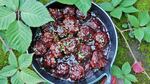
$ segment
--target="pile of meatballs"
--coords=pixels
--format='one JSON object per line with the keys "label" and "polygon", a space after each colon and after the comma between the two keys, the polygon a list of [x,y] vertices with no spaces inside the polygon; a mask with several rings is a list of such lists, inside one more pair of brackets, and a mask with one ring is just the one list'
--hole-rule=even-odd
{"label": "pile of meatballs", "polygon": [[104,50],[108,47],[109,41],[109,36],[104,25],[102,23],[96,16],[94,13],[89,11],[87,15],[84,15],[81,11],[76,8],[72,6],[67,6],[63,8],[49,8],[49,12],[52,17],[53,17],[55,21],[46,24],[41,27],[41,31],[37,37],[35,37],[36,39],[32,48],[37,58],[42,58],[41,65],[45,70],[53,76],[57,78],[61,78],[75,80],[79,80],[85,77],[87,72],[88,72],[94,69],[98,69],[100,70],[105,67],[105,66],[107,62],[106,56],[104,54]]}

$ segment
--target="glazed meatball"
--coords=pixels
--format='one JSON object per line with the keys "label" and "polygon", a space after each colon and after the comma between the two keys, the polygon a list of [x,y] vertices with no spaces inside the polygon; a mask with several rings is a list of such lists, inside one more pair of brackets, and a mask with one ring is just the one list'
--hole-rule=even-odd
{"label": "glazed meatball", "polygon": [[91,18],[87,23],[87,25],[95,30],[99,30],[101,28],[100,24],[101,26],[101,22],[96,18]]}
{"label": "glazed meatball", "polygon": [[71,16],[73,17],[66,17],[63,22],[64,24],[64,28],[66,28],[67,29],[69,33],[74,33],[78,31],[79,31],[79,27],[77,26],[79,26],[78,21],[74,18],[76,17]]}
{"label": "glazed meatball", "polygon": [[78,39],[76,38],[68,38],[63,40],[62,41],[61,45],[63,48],[63,50],[65,54],[67,54],[72,53],[76,51],[76,48],[78,43]]}
{"label": "glazed meatball", "polygon": [[84,68],[80,65],[73,65],[70,70],[69,73],[71,79],[74,80],[78,80],[82,78],[83,76],[84,78]]}
{"label": "glazed meatball", "polygon": [[43,66],[47,68],[52,68],[56,67],[56,59],[55,59],[53,54],[49,51],[47,54],[46,52],[46,54],[43,61]]}
{"label": "glazed meatball", "polygon": [[56,68],[56,74],[60,76],[63,76],[69,73],[69,65],[65,63],[59,63]]}
{"label": "glazed meatball", "polygon": [[66,7],[65,9],[64,7],[63,14],[66,16],[64,17],[70,16],[74,16],[75,14],[75,8],[71,7]]}
{"label": "glazed meatball", "polygon": [[94,36],[94,38],[96,42],[95,41],[95,46],[96,46],[100,49],[104,49],[107,45],[109,41],[109,39],[107,33],[103,32],[97,32]]}
{"label": "glazed meatball", "polygon": [[53,8],[55,9],[50,8],[49,10],[51,15],[55,18],[53,19],[59,20],[57,19],[62,19],[64,17],[63,14],[60,9],[57,9]]}
{"label": "glazed meatball", "polygon": [[58,58],[58,57],[62,57],[61,49],[60,45],[56,43],[52,43],[51,48],[50,46],[50,50],[55,57]]}
{"label": "glazed meatball", "polygon": [[80,27],[80,31],[78,33],[78,37],[83,40],[85,41],[89,41],[92,37],[94,35],[95,31],[89,27],[85,25],[83,25]]}
{"label": "glazed meatball", "polygon": [[44,44],[45,44],[48,49],[50,47],[52,42],[54,39],[54,37],[52,37],[53,34],[49,32],[44,32],[46,33],[43,33],[40,39],[43,43]]}
{"label": "glazed meatball", "polygon": [[91,54],[92,54],[91,47],[85,44],[80,44],[79,48],[78,46],[78,51],[80,51],[76,54],[78,54],[78,57],[77,58],[80,63],[83,59],[87,58],[90,58]]}
{"label": "glazed meatball", "polygon": [[46,53],[46,48],[44,44],[42,42],[38,41],[37,41],[34,47],[34,49],[33,49],[36,55],[42,55]]}
{"label": "glazed meatball", "polygon": [[96,68],[100,69],[104,67],[105,66],[107,61],[106,60],[103,55],[102,51],[94,51],[92,57],[90,64],[91,64],[92,68]]}
{"label": "glazed meatball", "polygon": [[85,19],[86,17],[80,10],[76,10],[76,15],[78,19]]}

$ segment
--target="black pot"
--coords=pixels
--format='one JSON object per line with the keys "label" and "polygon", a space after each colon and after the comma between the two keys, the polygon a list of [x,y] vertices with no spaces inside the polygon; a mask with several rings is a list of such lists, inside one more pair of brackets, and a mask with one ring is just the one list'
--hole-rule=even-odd
{"label": "black pot", "polygon": [[[97,82],[105,76],[107,77],[106,83],[104,84],[110,84],[111,82],[111,76],[110,69],[112,66],[114,62],[116,55],[118,47],[118,39],[116,30],[114,24],[109,16],[104,10],[94,3],[92,3],[91,11],[93,11],[102,22],[103,22],[107,29],[110,37],[110,49],[107,56],[108,61],[109,61],[105,67],[103,71],[99,71],[93,72],[95,73],[91,76],[84,78],[86,79],[80,80],[77,82],[76,83],[80,84],[92,84]],[[50,83],[61,84],[72,84],[76,82],[67,80],[63,80],[61,79],[55,78],[49,74],[44,70],[40,68],[40,66],[35,59],[36,58],[33,58],[33,62],[32,65],[34,69],[42,78],[46,80]],[[48,8],[55,6],[59,7],[63,7],[64,5],[65,4],[61,4],[57,2],[51,2],[53,3],[49,3],[45,6]]]}

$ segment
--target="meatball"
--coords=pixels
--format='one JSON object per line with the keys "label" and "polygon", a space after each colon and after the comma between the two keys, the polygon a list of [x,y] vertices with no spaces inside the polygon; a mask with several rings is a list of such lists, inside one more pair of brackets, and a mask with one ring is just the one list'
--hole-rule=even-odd
{"label": "meatball", "polygon": [[109,41],[109,40],[108,36],[106,32],[97,32],[94,36],[94,38],[96,42],[95,41],[95,46],[96,46],[100,49],[104,49],[107,45]]}
{"label": "meatball", "polygon": [[76,10],[76,17],[79,19],[85,19],[86,17],[80,10]]}
{"label": "meatball", "polygon": [[101,26],[101,23],[99,19],[92,17],[87,23],[87,25],[95,30],[100,30]]}
{"label": "meatball", "polygon": [[77,19],[76,21],[76,18],[72,16],[73,17],[66,17],[63,22],[64,24],[64,28],[66,28],[67,29],[69,33],[74,33],[78,31],[79,31],[79,23]]}
{"label": "meatball", "polygon": [[49,10],[50,14],[54,17],[55,20],[62,19],[64,17],[61,11],[59,10],[61,9],[54,9],[50,8]]}
{"label": "meatball", "polygon": [[56,68],[56,74],[60,76],[63,76],[68,74],[69,72],[69,65],[65,63],[59,63]]}
{"label": "meatball", "polygon": [[37,41],[33,49],[35,53],[35,55],[42,55],[46,53],[46,49],[47,49],[43,43],[39,41]]}
{"label": "meatball", "polygon": [[72,53],[76,51],[76,48],[78,43],[78,39],[76,38],[68,38],[64,40],[63,39],[61,46],[62,44],[63,50],[65,53],[65,54]]}
{"label": "meatball", "polygon": [[49,51],[50,52],[46,53],[45,58],[44,56],[43,66],[47,68],[52,68],[56,67],[56,61],[53,54]]}
{"label": "meatball", "polygon": [[99,68],[99,69],[103,68],[106,64],[107,62],[103,55],[102,51],[94,51],[92,57],[91,61],[90,62],[90,63],[93,69],[94,68]]}
{"label": "meatball", "polygon": [[64,13],[65,17],[70,16],[74,16],[75,14],[75,8],[71,7],[65,7],[63,11],[63,15]]}
{"label": "meatball", "polygon": [[79,44],[81,45],[78,47],[78,53],[77,53],[78,55],[77,59],[80,63],[83,59],[86,60],[85,58],[88,58],[89,59],[92,53],[91,47],[87,45],[83,44]]}
{"label": "meatball", "polygon": [[89,27],[85,25],[83,25],[80,27],[80,31],[78,33],[78,37],[83,40],[86,41],[90,40],[94,34],[94,30]]}
{"label": "meatball", "polygon": [[52,53],[56,58],[61,57],[62,57],[61,48],[59,44],[57,43],[52,43],[51,47],[50,48],[50,49]]}
{"label": "meatball", "polygon": [[84,68],[80,65],[73,65],[70,70],[69,73],[71,79],[74,80],[78,80],[84,77]]}
{"label": "meatball", "polygon": [[44,32],[46,33],[43,33],[40,39],[40,40],[43,42],[44,46],[45,44],[48,49],[51,45],[51,44],[54,39],[53,34],[49,32]]}

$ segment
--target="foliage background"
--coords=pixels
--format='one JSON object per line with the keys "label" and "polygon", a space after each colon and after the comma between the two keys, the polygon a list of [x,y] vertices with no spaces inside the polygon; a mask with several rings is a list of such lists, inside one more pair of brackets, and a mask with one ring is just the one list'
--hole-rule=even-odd
{"label": "foliage background", "polygon": [[[144,67],[145,67],[145,69],[148,73],[149,75],[150,73],[150,43],[142,42],[140,45],[138,41],[129,37],[128,33],[127,31],[126,35],[125,35],[130,44],[131,47],[134,52],[134,53],[138,59],[142,62]],[[127,61],[131,64],[133,64],[133,60],[129,51],[126,47],[126,46],[123,39],[119,33],[118,32],[119,40],[119,46],[117,55],[116,60],[114,64],[117,65],[121,67],[123,63]],[[135,7],[141,11],[145,10],[149,10],[150,13],[150,0],[138,0],[136,4],[135,3]],[[8,64],[8,60],[7,62],[8,55],[3,53],[1,42],[0,45],[0,69],[4,66]],[[138,82],[134,84],[150,84],[150,82],[147,77],[143,74],[135,74],[138,80]],[[115,21],[114,23],[121,28],[121,24],[125,22],[126,22],[125,17],[122,17],[122,20],[120,21],[116,19],[113,21]],[[44,4],[50,1],[51,0],[39,0],[44,3]],[[109,1],[111,0],[96,0],[96,2],[100,2]],[[135,15],[137,15],[136,12]]]}

